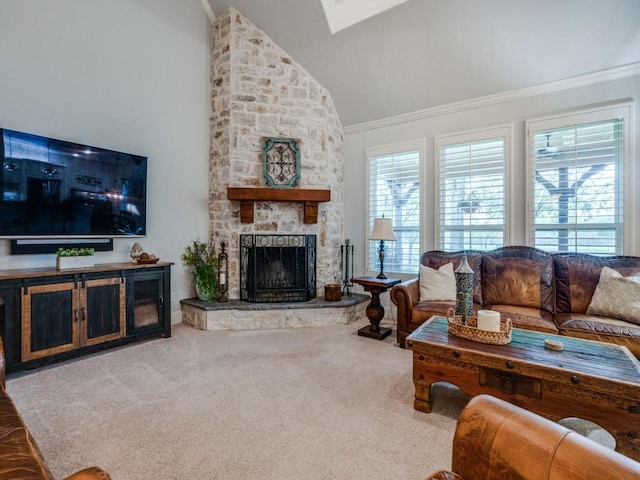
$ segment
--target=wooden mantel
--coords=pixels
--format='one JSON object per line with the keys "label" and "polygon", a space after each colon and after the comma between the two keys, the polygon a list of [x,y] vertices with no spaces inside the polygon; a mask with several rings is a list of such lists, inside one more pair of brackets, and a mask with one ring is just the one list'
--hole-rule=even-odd
{"label": "wooden mantel", "polygon": [[331,198],[331,194],[330,190],[320,189],[290,189],[268,188],[254,188],[228,187],[228,199],[240,201],[240,217],[241,223],[253,223],[254,217],[254,201],[279,202],[300,202],[304,203],[304,224],[317,223],[318,207],[318,202],[328,202]]}

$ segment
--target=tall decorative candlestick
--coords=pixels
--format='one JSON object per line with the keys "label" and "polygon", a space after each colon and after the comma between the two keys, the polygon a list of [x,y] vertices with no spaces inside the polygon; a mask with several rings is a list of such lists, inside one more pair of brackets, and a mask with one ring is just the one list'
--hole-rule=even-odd
{"label": "tall decorative candlestick", "polygon": [[218,257],[218,302],[228,302],[228,256],[225,250],[225,243],[221,241],[221,251]]}

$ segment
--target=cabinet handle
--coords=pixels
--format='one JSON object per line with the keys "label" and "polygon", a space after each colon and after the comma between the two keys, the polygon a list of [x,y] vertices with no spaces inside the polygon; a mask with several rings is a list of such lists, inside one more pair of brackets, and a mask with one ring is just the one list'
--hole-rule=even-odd
{"label": "cabinet handle", "polygon": [[84,321],[86,320],[86,311],[84,307],[83,307],[80,309],[81,313],[81,320]]}
{"label": "cabinet handle", "polygon": [[78,320],[78,309],[74,309],[74,322],[77,322]]}
{"label": "cabinet handle", "polygon": [[160,306],[163,306],[164,304],[164,297],[165,296],[161,295],[160,294],[159,301]]}

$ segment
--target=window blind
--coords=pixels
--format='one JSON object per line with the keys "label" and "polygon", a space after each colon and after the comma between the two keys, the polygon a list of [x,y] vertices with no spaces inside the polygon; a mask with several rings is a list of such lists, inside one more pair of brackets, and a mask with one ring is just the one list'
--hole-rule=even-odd
{"label": "window blind", "polygon": [[537,125],[531,137],[534,161],[532,178],[533,186],[533,245],[544,250],[564,252],[576,252],[611,255],[621,253],[623,249],[623,185],[622,180],[624,121],[617,118],[559,128],[539,128],[545,125]]}
{"label": "window blind", "polygon": [[[391,218],[396,241],[385,242],[385,255],[384,266],[385,272],[408,273],[417,273],[420,253],[420,151],[413,150],[369,157],[369,213],[367,238],[372,230],[375,218]],[[368,260],[370,272],[379,270],[378,242],[369,241]]]}
{"label": "window blind", "polygon": [[505,169],[506,159],[505,136],[465,141],[465,134],[438,141],[439,171],[439,240],[441,249],[449,251],[493,249],[505,245],[506,201]]}

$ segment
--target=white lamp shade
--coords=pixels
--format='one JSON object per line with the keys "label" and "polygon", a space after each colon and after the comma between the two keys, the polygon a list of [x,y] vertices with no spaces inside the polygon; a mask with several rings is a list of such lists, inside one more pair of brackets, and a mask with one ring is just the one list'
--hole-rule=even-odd
{"label": "white lamp shade", "polygon": [[395,241],[396,239],[393,230],[392,222],[390,218],[375,218],[373,229],[370,236],[370,240],[374,240]]}

